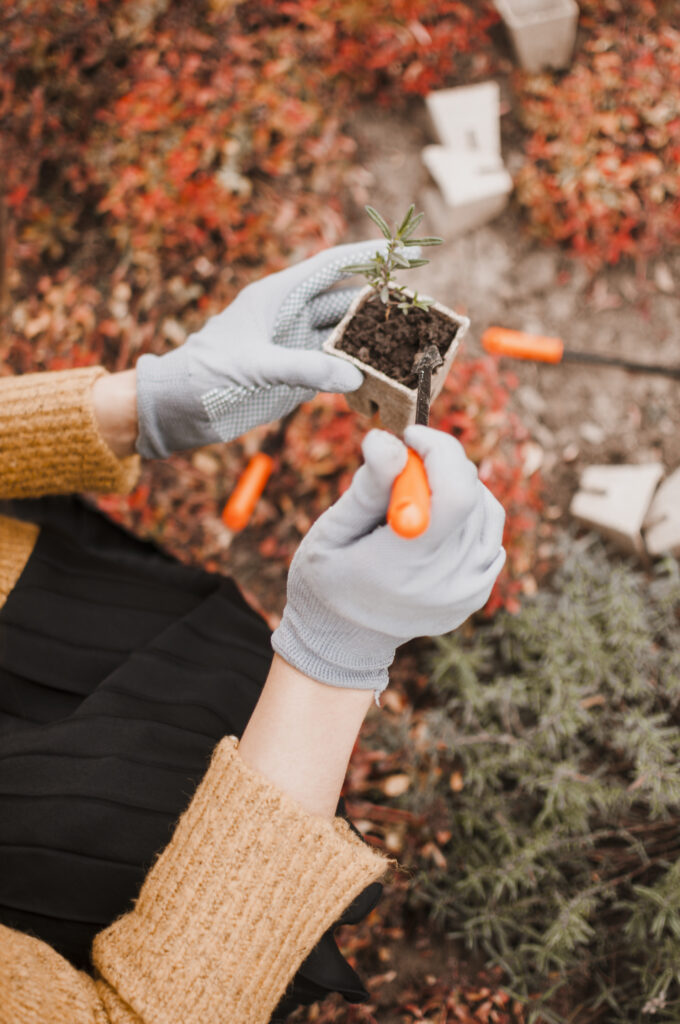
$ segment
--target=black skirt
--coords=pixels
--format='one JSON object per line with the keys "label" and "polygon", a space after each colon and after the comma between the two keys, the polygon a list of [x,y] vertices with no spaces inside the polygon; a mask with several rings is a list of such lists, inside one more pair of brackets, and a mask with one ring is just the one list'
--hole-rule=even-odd
{"label": "black skirt", "polygon": [[[178,818],[188,804],[209,763],[215,744],[226,735],[241,735],[258,698],[271,664],[270,631],[229,579],[181,565],[154,546],[137,539],[73,497],[11,503],[10,513],[41,524],[38,542],[20,578],[0,612],[0,923],[40,937],[79,968],[90,968],[90,947],[95,934],[130,909],[148,870],[171,837]],[[337,991],[353,1002],[368,998],[359,978],[339,953],[330,929],[305,961],[272,1020],[281,1020],[296,1007]],[[382,888],[376,883],[360,894],[338,923],[355,923],[374,907]]]}

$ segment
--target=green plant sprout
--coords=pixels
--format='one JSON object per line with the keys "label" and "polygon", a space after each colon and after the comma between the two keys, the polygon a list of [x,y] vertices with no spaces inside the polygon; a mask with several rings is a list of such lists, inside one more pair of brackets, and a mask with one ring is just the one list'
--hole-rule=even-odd
{"label": "green plant sprout", "polygon": [[[388,241],[387,252],[377,251],[371,260],[343,267],[345,271],[363,275],[375,290],[386,307],[386,319],[389,315],[391,304],[406,314],[413,308],[428,310],[433,304],[435,300],[425,297],[419,297],[416,291],[412,297],[405,295],[406,287],[397,283],[393,276],[396,271],[411,269],[430,263],[428,259],[409,257],[405,251],[408,247],[441,245],[444,239],[437,237],[414,238],[413,234],[423,218],[423,213],[415,214],[415,205],[411,204],[400,225],[392,233],[386,221],[371,205],[365,206],[366,213],[374,222]],[[400,301],[389,302],[396,292]]]}

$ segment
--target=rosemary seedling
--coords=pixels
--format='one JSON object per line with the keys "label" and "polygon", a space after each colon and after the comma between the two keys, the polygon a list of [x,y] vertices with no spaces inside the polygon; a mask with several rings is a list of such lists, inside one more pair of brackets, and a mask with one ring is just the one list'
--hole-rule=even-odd
{"label": "rosemary seedling", "polygon": [[370,204],[365,207],[367,214],[374,222],[388,241],[386,252],[377,251],[371,260],[343,267],[344,271],[363,275],[374,289],[386,307],[386,319],[394,305],[406,315],[412,307],[427,310],[435,301],[426,297],[419,297],[416,291],[412,297],[405,294],[406,287],[397,283],[394,277],[395,271],[406,270],[425,265],[431,261],[421,258],[409,257],[407,249],[414,246],[422,247],[442,244],[443,239],[436,237],[413,238],[413,234],[423,218],[423,213],[415,214],[415,205],[411,204],[400,225],[392,232],[384,218]]}

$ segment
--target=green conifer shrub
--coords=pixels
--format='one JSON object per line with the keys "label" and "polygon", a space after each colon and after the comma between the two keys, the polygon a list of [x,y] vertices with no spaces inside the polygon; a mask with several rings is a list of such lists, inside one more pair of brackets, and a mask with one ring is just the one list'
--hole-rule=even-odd
{"label": "green conifer shrub", "polygon": [[504,967],[509,990],[532,1004],[531,1020],[630,1024],[680,1021],[680,568],[670,557],[649,576],[625,564],[609,564],[600,543],[588,538],[571,547],[552,591],[540,593],[515,615],[500,613],[493,622],[438,639],[432,668],[432,706],[415,728],[398,730],[414,777],[400,805],[427,815],[452,838],[442,847],[447,867],[416,871],[410,895],[413,904],[425,905],[442,930]]}

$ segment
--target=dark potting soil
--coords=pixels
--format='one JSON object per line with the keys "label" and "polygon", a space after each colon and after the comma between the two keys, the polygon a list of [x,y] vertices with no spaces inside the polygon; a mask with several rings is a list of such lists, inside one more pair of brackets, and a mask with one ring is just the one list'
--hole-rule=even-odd
{"label": "dark potting soil", "polygon": [[405,315],[394,305],[389,306],[389,317],[385,319],[386,307],[378,296],[371,296],[356,313],[348,325],[338,347],[410,388],[417,387],[417,375],[414,371],[414,363],[419,353],[433,343],[443,357],[456,334],[457,325],[436,310],[424,310],[413,308]]}

